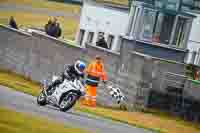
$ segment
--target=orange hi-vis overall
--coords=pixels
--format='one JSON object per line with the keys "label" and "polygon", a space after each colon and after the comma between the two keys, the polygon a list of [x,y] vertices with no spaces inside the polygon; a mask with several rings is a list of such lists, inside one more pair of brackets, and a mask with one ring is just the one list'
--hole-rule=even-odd
{"label": "orange hi-vis overall", "polygon": [[103,81],[107,80],[106,74],[104,70],[103,64],[94,62],[90,64],[89,65],[86,69],[87,76],[85,90],[86,88],[86,95],[83,101],[83,104],[91,107],[95,107],[96,105],[96,93],[97,95],[96,89],[100,80],[104,80]]}

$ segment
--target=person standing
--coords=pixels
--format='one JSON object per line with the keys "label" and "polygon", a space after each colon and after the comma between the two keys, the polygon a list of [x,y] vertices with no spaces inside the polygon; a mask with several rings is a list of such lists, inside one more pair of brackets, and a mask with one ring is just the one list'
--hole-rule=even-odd
{"label": "person standing", "polygon": [[92,107],[96,107],[96,90],[98,86],[100,80],[102,80],[105,84],[107,80],[107,76],[105,71],[104,68],[103,62],[100,56],[96,56],[95,61],[90,63],[86,68],[86,72],[85,72],[87,76],[86,81],[86,85],[85,87],[86,91],[86,95],[83,101],[82,102],[83,105],[86,105]]}
{"label": "person standing", "polygon": [[16,22],[13,16],[11,16],[9,22],[9,24],[12,28],[17,29],[18,29],[18,27]]}
{"label": "person standing", "polygon": [[102,33],[100,33],[98,39],[97,43],[96,41],[96,46],[102,47],[103,48],[108,49],[108,46],[106,40],[105,42],[104,34]]}
{"label": "person standing", "polygon": [[57,32],[57,19],[54,18],[54,19],[50,26],[49,27],[48,35],[53,36],[51,37],[56,37],[57,35],[56,36]]}
{"label": "person standing", "polygon": [[56,28],[57,26],[56,34],[56,38],[59,38],[61,36],[62,32],[61,28],[59,23],[57,23]]}
{"label": "person standing", "polygon": [[52,23],[52,21],[53,20],[49,19],[47,24],[45,26],[45,33],[49,35],[49,31]]}

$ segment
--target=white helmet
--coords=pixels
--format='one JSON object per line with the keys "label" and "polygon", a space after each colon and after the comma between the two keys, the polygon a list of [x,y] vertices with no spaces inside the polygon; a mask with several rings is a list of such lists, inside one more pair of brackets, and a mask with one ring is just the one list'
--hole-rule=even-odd
{"label": "white helmet", "polygon": [[76,60],[74,67],[78,74],[83,74],[85,69],[86,65],[83,61],[78,60],[77,62]]}

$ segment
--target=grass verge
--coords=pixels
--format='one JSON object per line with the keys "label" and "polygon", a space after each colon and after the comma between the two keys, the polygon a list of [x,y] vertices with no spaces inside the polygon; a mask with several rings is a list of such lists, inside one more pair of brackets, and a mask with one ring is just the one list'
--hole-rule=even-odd
{"label": "grass verge", "polygon": [[[46,0],[18,0],[1,0],[0,4],[1,3],[10,3],[20,5],[27,5],[31,6],[30,5],[35,8],[47,8],[51,10],[54,10],[59,11],[57,10],[66,11],[72,11],[76,13],[76,12],[80,12],[80,7],[77,5],[66,4],[55,2],[50,1]],[[128,0],[98,0],[96,1],[103,2],[101,1],[115,4],[125,5],[128,5]]]}
{"label": "grass verge", "polygon": [[[44,27],[47,22],[49,18],[49,16],[45,14],[39,14],[30,12],[16,11],[1,11],[0,14],[0,23],[6,25],[8,24],[9,18],[10,16],[14,16],[14,17],[16,20],[17,24],[21,27],[37,27],[44,29]],[[62,31],[62,36],[63,36],[68,39],[73,40],[75,36],[76,30],[78,26],[78,20],[76,18],[72,17],[65,18],[63,17],[57,17],[58,21],[60,24]]]}
{"label": "grass verge", "polygon": [[[199,133],[200,131],[200,125],[198,124],[182,121],[184,120],[163,113],[157,112],[146,112],[148,113],[140,112],[128,112],[110,109],[101,107],[93,108],[82,106],[79,104],[74,108],[77,110],[85,112],[114,120],[129,124],[135,126],[152,130],[157,132],[168,133],[190,133],[188,132],[195,133]],[[31,81],[32,80],[28,80],[22,76],[8,71],[5,71],[1,70],[0,73],[0,84],[10,87],[13,89],[27,93],[35,96],[38,95],[39,91],[39,84]]]}
{"label": "grass verge", "polygon": [[0,129],[1,133],[64,133],[87,133],[87,132],[77,128],[69,127],[69,126],[54,122],[39,118],[36,118],[30,115],[22,114],[24,113],[15,112],[9,109],[4,108],[0,108]]}
{"label": "grass verge", "polygon": [[79,14],[80,12],[80,6],[71,4],[66,4],[55,2],[50,1],[46,0],[1,0],[0,3],[5,4],[11,4],[23,6],[23,5],[25,6],[29,6],[33,8],[41,8],[46,9],[50,11],[60,11],[64,12],[73,13]]}

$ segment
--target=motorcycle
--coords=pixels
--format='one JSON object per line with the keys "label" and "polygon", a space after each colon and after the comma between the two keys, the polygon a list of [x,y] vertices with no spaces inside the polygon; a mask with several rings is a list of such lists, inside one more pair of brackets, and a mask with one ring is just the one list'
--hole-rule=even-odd
{"label": "motorcycle", "polygon": [[65,112],[72,108],[76,103],[77,100],[79,100],[79,98],[85,95],[84,87],[83,83],[79,80],[70,81],[66,79],[65,79],[62,84],[59,85],[53,88],[47,92],[46,93],[47,84],[44,84],[42,88],[43,88],[41,92],[37,98],[37,102],[40,106],[44,106],[48,104],[59,108],[61,112],[62,111]]}

